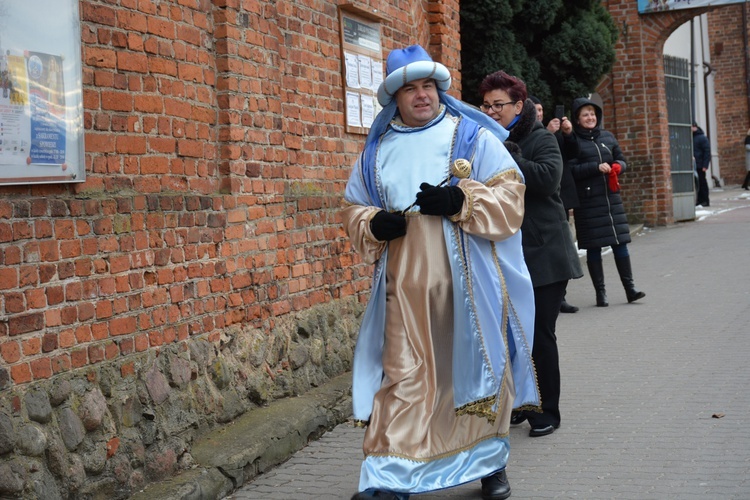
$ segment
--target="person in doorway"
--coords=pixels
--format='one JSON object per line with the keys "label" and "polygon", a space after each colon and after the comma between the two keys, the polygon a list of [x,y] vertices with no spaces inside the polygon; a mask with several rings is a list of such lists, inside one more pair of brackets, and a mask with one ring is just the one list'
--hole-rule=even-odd
{"label": "person in doorway", "polygon": [[[502,142],[508,132],[476,109],[449,96],[450,72],[444,65],[434,62],[420,45],[393,50],[386,59],[386,77],[378,90],[378,99],[383,108],[374,121],[346,187],[342,222],[354,248],[366,263],[375,263],[373,286],[356,345],[353,366],[353,411],[356,422],[367,427],[363,447],[365,456],[355,499],[376,498],[405,499],[410,494],[438,490],[481,479],[481,495],[484,500],[498,500],[510,497],[510,487],[505,470],[508,459],[510,414],[513,407],[539,407],[540,401],[531,353],[533,342],[534,298],[530,276],[522,252],[520,228],[524,216],[524,178]],[[464,164],[468,159],[471,168],[451,173],[451,164]]]}
{"label": "person in doorway", "polygon": [[747,172],[746,176],[741,187],[745,190],[750,190],[750,129],[749,129],[744,140],[745,154],[745,164]]}
{"label": "person in doorway", "polygon": [[551,434],[560,426],[560,381],[559,356],[556,338],[556,323],[568,281],[583,275],[571,232],[560,196],[560,183],[563,173],[563,162],[557,140],[538,119],[534,102],[527,98],[527,88],[523,81],[502,71],[497,71],[485,77],[478,88],[483,102],[480,108],[510,132],[506,145],[522,172],[526,181],[525,203],[526,209],[522,226],[523,250],[534,288],[535,306],[533,358],[537,373],[543,411],[518,411],[511,418],[512,425],[528,420],[531,427],[529,435],[535,437]]}
{"label": "person in doorway", "polygon": [[[573,133],[573,128],[569,119],[564,114],[561,118],[553,117],[548,123],[546,128],[556,136],[563,160],[563,174],[560,183],[560,197],[565,210],[566,220],[569,220],[570,211],[575,209],[579,203],[574,179],[568,165],[568,160],[575,158],[578,154],[578,143]],[[560,308],[560,312],[565,313],[576,313],[580,308],[567,302],[564,294]],[[537,107],[537,111],[541,110],[542,116],[544,111],[541,102]]]}
{"label": "person in doorway", "polygon": [[578,247],[587,251],[587,265],[596,293],[596,305],[600,307],[608,306],[601,253],[602,247],[611,246],[617,269],[629,303],[645,297],[645,293],[635,288],[627,243],[631,242],[630,231],[620,193],[619,175],[626,171],[627,165],[619,145],[613,134],[601,128],[602,109],[588,98],[576,98],[572,104],[573,130],[579,144],[579,155],[568,162],[575,181],[580,205],[575,209],[574,216]]}
{"label": "person in doorway", "polygon": [[707,180],[707,173],[711,159],[711,150],[709,141],[703,130],[698,126],[696,122],[692,122],[693,148],[693,155],[695,159],[695,167],[698,178],[697,182],[698,184],[696,204],[705,207],[710,207],[709,192],[709,188]]}

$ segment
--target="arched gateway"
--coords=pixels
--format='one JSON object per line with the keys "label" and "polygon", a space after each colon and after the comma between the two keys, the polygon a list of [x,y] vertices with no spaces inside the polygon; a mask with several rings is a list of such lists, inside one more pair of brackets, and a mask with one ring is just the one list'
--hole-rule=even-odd
{"label": "arched gateway", "polygon": [[[747,47],[746,4],[728,5],[707,8],[674,10],[644,14],[638,14],[637,2],[630,0],[617,0],[604,2],[621,31],[616,47],[617,55],[613,70],[600,84],[597,90],[602,98],[606,127],[616,135],[628,159],[630,168],[623,186],[623,195],[630,218],[648,225],[664,225],[674,222],[672,187],[670,163],[670,133],[668,120],[663,53],[664,42],[675,29],[692,18],[710,10],[709,26],[717,99],[717,129],[719,140],[719,152],[727,180],[737,182],[741,173],[740,144],[748,127]],[[727,36],[729,30],[734,36]]]}

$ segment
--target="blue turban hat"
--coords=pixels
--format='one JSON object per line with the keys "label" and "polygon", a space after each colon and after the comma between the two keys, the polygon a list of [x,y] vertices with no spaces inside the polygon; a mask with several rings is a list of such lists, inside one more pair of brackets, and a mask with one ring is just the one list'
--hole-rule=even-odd
{"label": "blue turban hat", "polygon": [[386,61],[386,77],[379,87],[377,94],[378,100],[382,107],[389,104],[398,90],[409,82],[425,78],[431,78],[435,80],[439,90],[446,91],[451,87],[451,76],[449,70],[442,64],[434,62],[424,48],[418,45],[414,45],[401,49],[391,51]]}

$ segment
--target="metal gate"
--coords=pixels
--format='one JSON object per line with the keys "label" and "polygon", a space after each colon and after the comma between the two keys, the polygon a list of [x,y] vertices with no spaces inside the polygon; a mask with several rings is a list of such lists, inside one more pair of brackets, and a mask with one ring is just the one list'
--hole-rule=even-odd
{"label": "metal gate", "polygon": [[689,60],[665,55],[664,60],[665,83],[670,143],[671,175],[673,198],[674,221],[695,220],[695,170],[693,164],[693,147],[691,123],[692,123],[690,93],[690,65]]}

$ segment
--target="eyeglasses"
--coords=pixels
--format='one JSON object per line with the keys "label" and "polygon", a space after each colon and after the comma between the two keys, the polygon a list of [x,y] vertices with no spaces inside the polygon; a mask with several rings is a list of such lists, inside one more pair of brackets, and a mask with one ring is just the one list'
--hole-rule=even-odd
{"label": "eyeglasses", "polygon": [[484,112],[488,112],[490,108],[497,113],[501,113],[504,106],[507,105],[514,104],[519,101],[511,101],[503,103],[497,102],[488,105],[484,103],[480,105],[480,109]]}

